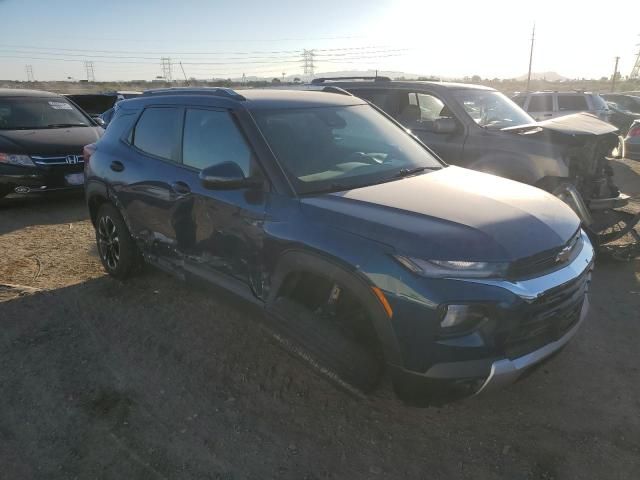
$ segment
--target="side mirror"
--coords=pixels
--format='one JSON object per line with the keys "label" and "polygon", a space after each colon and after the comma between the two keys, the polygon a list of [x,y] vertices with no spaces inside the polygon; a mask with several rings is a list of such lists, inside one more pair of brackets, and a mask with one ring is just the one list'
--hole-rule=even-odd
{"label": "side mirror", "polygon": [[203,187],[213,190],[225,190],[252,187],[262,184],[261,180],[246,178],[243,171],[239,165],[234,162],[229,161],[220,163],[204,169],[199,173],[199,178]]}
{"label": "side mirror", "polygon": [[445,117],[434,119],[433,124],[433,132],[436,133],[448,134],[453,133],[457,130],[457,126],[456,122],[453,118]]}

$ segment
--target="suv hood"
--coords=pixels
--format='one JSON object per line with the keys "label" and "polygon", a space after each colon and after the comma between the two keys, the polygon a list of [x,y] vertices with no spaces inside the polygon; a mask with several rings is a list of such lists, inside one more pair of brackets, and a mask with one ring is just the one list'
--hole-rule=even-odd
{"label": "suv hood", "polygon": [[577,113],[558,117],[525,125],[503,128],[502,131],[519,133],[523,133],[530,130],[541,129],[574,136],[577,135],[603,135],[616,132],[618,128],[606,122],[589,113]]}
{"label": "suv hood", "polygon": [[553,196],[539,189],[506,179],[458,167],[450,166],[439,170],[382,184],[314,197],[308,197],[301,200],[303,212],[315,220],[394,247],[399,253],[429,259],[484,261],[511,261],[564,245],[579,228],[580,221],[569,207]]}
{"label": "suv hood", "polygon": [[102,135],[104,131],[101,127],[86,126],[88,127],[80,127],[25,130],[0,130],[0,152],[40,155],[48,155],[81,153],[84,146],[97,141]]}

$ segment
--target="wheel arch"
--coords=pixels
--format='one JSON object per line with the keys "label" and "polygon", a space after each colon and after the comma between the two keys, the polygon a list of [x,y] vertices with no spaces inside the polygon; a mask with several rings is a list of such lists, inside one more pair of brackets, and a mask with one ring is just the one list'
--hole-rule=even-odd
{"label": "wheel arch", "polygon": [[392,319],[387,314],[383,305],[372,289],[374,285],[362,274],[347,265],[341,260],[314,252],[299,250],[289,250],[281,254],[271,279],[269,292],[265,304],[267,311],[274,301],[281,296],[288,279],[293,275],[301,273],[313,275],[333,281],[347,288],[357,299],[367,313],[377,338],[382,348],[386,363],[401,364],[401,356],[392,323]]}

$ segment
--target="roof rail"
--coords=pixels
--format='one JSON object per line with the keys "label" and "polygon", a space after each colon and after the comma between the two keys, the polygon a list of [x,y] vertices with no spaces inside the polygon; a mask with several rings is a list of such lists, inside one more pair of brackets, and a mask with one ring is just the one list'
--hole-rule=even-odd
{"label": "roof rail", "polygon": [[312,84],[319,84],[323,83],[327,81],[354,80],[372,80],[376,82],[389,82],[392,80],[388,77],[384,76],[351,76],[349,77],[324,77],[316,78],[311,81]]}
{"label": "roof rail", "polygon": [[150,89],[143,92],[143,96],[178,95],[208,95],[225,97],[240,101],[244,101],[247,99],[231,88],[217,87],[173,87],[169,88]]}
{"label": "roof rail", "polygon": [[326,86],[321,89],[322,92],[333,93],[350,96],[354,96],[354,95],[347,91],[339,87],[333,86]]}

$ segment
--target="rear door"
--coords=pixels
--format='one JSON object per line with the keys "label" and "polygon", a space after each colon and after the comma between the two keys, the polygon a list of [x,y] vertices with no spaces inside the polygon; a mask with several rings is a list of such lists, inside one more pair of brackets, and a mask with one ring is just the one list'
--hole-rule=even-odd
{"label": "rear door", "polygon": [[[143,241],[147,252],[156,255],[175,258],[179,235],[190,235],[183,227],[183,213],[190,209],[189,187],[180,165],[181,137],[184,109],[176,106],[147,107],[141,114],[128,139],[130,146],[130,153],[126,159],[113,161],[110,166],[114,173],[114,186],[125,209],[133,235]],[[117,182],[119,173],[126,180],[126,184]]]}

